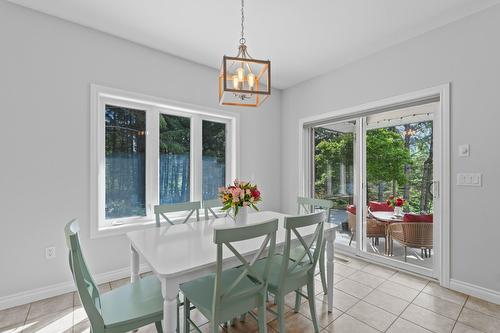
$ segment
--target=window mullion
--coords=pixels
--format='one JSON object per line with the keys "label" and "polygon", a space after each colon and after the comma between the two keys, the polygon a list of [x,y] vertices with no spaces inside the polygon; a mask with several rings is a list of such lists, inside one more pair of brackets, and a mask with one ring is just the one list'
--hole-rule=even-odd
{"label": "window mullion", "polygon": [[158,108],[149,108],[147,112],[146,131],[147,129],[146,146],[146,171],[147,169],[146,178],[146,198],[147,216],[151,218],[153,217],[153,207],[159,203],[159,113],[160,113]]}
{"label": "window mullion", "polygon": [[191,118],[191,185],[191,201],[202,201],[202,172],[203,168],[202,155],[202,118],[196,115]]}

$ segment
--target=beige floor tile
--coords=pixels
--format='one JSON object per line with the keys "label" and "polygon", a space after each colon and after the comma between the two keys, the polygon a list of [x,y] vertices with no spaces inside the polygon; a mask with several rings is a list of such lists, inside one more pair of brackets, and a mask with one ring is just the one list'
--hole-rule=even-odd
{"label": "beige floor tile", "polygon": [[[318,322],[321,328],[324,328],[331,324],[334,320],[338,318],[343,312],[336,308],[333,308],[332,314],[328,312],[328,307],[327,303],[320,301],[316,300],[315,305],[316,303],[316,311],[318,319]],[[306,317],[310,319],[312,318],[310,313],[309,302],[304,302],[298,311]]]}
{"label": "beige floor tile", "polygon": [[380,277],[385,279],[389,278],[394,274],[397,272],[395,270],[376,265],[372,264],[370,264],[366,266],[361,270]]}
{"label": "beige floor tile", "polygon": [[467,308],[463,308],[458,320],[460,322],[471,327],[486,333],[496,333],[500,332],[500,319],[472,310]]}
{"label": "beige floor tile", "polygon": [[438,333],[448,333],[452,331],[455,321],[431,311],[413,304],[410,304],[407,308],[402,314],[401,317],[429,330]]}
{"label": "beige floor tile", "polygon": [[479,299],[475,297],[469,296],[465,305],[465,307],[488,315],[493,316],[500,319],[500,305],[495,304]]}
{"label": "beige floor tile", "polygon": [[343,264],[344,264],[355,269],[361,269],[369,265],[369,263],[365,261],[358,259],[350,257],[346,257],[347,262],[343,262]]}
{"label": "beige floor tile", "polygon": [[[207,324],[203,324],[205,325],[199,326],[199,327],[202,333],[209,333],[209,325]],[[218,332],[220,333],[224,332],[224,333],[228,331],[223,328],[224,327],[219,326],[219,328]],[[191,332],[196,332],[196,330],[192,329]]]}
{"label": "beige floor tile", "polygon": [[459,322],[456,322],[455,326],[452,332],[455,333],[484,333],[471,327],[466,325]]}
{"label": "beige floor tile", "polygon": [[400,272],[397,272],[397,273],[390,277],[389,280],[400,284],[417,290],[420,291],[429,283],[429,280],[428,280],[408,274]]}
{"label": "beige floor tile", "polygon": [[[341,310],[342,311],[346,311],[361,299],[355,297],[335,288],[334,287],[333,302],[333,307],[334,307]],[[316,296],[316,299],[325,303],[328,303],[328,296],[326,295],[321,294]]]}
{"label": "beige floor tile", "polygon": [[352,317],[346,314],[343,314],[330,325],[326,329],[325,327],[325,332],[336,333],[379,333],[379,331]]}
{"label": "beige floor tile", "polygon": [[[321,280],[319,276],[318,275],[315,279],[314,284],[315,294],[323,293],[323,288]],[[303,292],[306,293],[307,289],[307,287],[303,287]]]}
{"label": "beige floor tile", "polygon": [[334,286],[336,287],[336,288],[345,292],[355,297],[359,298],[363,298],[369,294],[373,289],[373,288],[367,286],[354,281],[349,279],[345,279]]}
{"label": "beige floor tile", "polygon": [[18,324],[23,324],[27,318],[28,312],[30,305],[26,304],[27,305],[23,305],[7,309],[0,311],[0,329],[6,328]]}
{"label": "beige floor tile", "polygon": [[58,313],[69,308],[72,312],[74,301],[74,293],[72,292],[42,300],[32,303],[29,312],[28,317],[28,321],[45,315]]}
{"label": "beige floor tile", "polygon": [[351,316],[356,319],[361,321],[368,325],[377,329],[381,331],[385,331],[394,321],[398,317],[380,308],[370,304],[363,301],[360,301],[350,309],[346,312]]}
{"label": "beige floor tile", "polygon": [[336,274],[334,274],[334,285],[338,283],[339,282],[344,279],[344,277],[340,275]]}
{"label": "beige floor tile", "polygon": [[23,324],[19,324],[15,325],[6,327],[0,328],[0,333],[21,333],[23,329]]}
{"label": "beige floor tile", "polygon": [[432,332],[411,322],[401,318],[398,318],[393,324],[386,332],[389,333],[432,333]]}
{"label": "beige floor tile", "polygon": [[364,271],[358,271],[353,274],[349,276],[349,279],[355,281],[372,288],[376,288],[379,285],[385,281],[385,279],[371,274]]}
{"label": "beige floor tile", "polygon": [[409,288],[399,284],[392,281],[387,280],[378,287],[377,286],[377,290],[402,299],[406,301],[411,302],[419,293],[417,290]]}
{"label": "beige floor tile", "polygon": [[[312,321],[308,318],[304,316],[300,313],[289,312],[285,317],[285,328],[287,333],[314,333],[314,329]],[[275,330],[279,332],[279,323],[277,319],[268,324]]]}
{"label": "beige floor tile", "polygon": [[112,289],[114,289],[124,285],[130,283],[130,278],[125,278],[110,282],[111,288]]}
{"label": "beige floor tile", "polygon": [[228,326],[226,329],[227,332],[239,333],[250,332],[258,332],[258,322],[253,318],[249,316],[248,315],[244,322],[237,321],[234,326]]}
{"label": "beige floor tile", "polygon": [[[285,305],[290,308],[294,308],[295,306],[296,298],[296,294],[295,292],[291,292],[285,296]],[[301,297],[301,303],[303,303],[307,301],[308,300],[304,297]],[[305,287],[303,291],[305,294]],[[319,294],[322,295],[322,294],[323,293]]]}
{"label": "beige floor tile", "polygon": [[400,315],[404,310],[410,303],[402,299],[377,290],[375,290],[362,300],[366,302],[379,307],[387,311],[396,315]]}
{"label": "beige floor tile", "polygon": [[73,333],[73,308],[68,308],[58,312],[50,312],[50,310],[46,311],[47,314],[40,316],[34,318],[28,319],[24,326],[23,333]]}
{"label": "beige floor tile", "polygon": [[462,308],[462,306],[456,303],[451,302],[438,297],[433,296],[425,293],[421,293],[414,299],[413,303],[427,309],[442,315],[454,320],[456,320],[458,317]]}
{"label": "beige floor tile", "polygon": [[[266,315],[266,322],[269,323],[277,318],[277,316],[273,313],[267,310]],[[274,311],[275,312],[277,312],[277,305],[276,305],[272,302],[268,302],[267,307],[268,310],[270,309]],[[292,311],[292,308],[285,306],[285,313]],[[256,316],[258,313],[257,308],[252,311]]]}
{"label": "beige floor tile", "polygon": [[449,301],[462,305],[465,303],[467,296],[464,294],[445,288],[441,286],[434,282],[430,282],[423,290],[422,292],[438,297],[442,298]]}
{"label": "beige floor tile", "polygon": [[353,274],[358,270],[348,266],[341,263],[334,263],[334,274],[341,275],[339,276],[347,277]]}

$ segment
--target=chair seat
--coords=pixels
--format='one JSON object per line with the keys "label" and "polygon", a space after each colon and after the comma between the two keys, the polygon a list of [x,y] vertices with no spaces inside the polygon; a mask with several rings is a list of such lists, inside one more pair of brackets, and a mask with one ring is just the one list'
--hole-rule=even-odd
{"label": "chair seat", "polygon": [[161,321],[163,310],[163,298],[161,292],[161,286],[159,280],[154,276],[147,276],[133,283],[122,286],[105,293],[100,296],[101,300],[101,309],[105,328],[112,328],[118,326],[126,325],[143,320],[158,317]]}
{"label": "chair seat", "polygon": [[[307,262],[309,261],[309,257],[307,255],[303,256],[304,250],[305,249],[301,246],[299,246],[291,249],[290,250],[290,254],[289,258],[294,261],[296,261],[302,256],[302,262],[306,261]],[[316,247],[314,246],[311,248],[313,249]]]}
{"label": "chair seat", "polygon": [[[210,315],[212,312],[215,282],[215,274],[209,274],[209,275],[181,284],[180,289],[184,296],[201,312],[210,319]],[[222,272],[221,276],[222,280],[222,286],[229,287],[240,275],[242,271],[237,268],[232,268]],[[256,284],[246,276],[232,289],[236,292],[242,292],[251,288],[255,288]],[[231,302],[230,302],[224,306],[231,307]]]}
{"label": "chair seat", "polygon": [[[270,263],[270,268],[268,278],[268,286],[271,291],[278,289],[279,285],[279,276],[281,269],[283,261],[283,254],[276,254],[271,258]],[[254,268],[257,274],[263,274],[265,267],[265,260],[261,259],[261,260],[257,261]],[[292,270],[294,271],[289,272],[289,275],[294,275],[292,274],[299,271],[304,267],[299,265]],[[292,259],[289,262],[289,267],[295,263]]]}

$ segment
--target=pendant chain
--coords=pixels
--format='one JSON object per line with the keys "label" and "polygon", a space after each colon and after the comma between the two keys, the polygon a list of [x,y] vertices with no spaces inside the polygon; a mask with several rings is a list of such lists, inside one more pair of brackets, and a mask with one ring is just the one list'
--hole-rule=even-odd
{"label": "pendant chain", "polygon": [[244,37],[244,22],[245,18],[244,13],[244,0],[241,0],[241,35],[240,44],[245,44],[246,40]]}

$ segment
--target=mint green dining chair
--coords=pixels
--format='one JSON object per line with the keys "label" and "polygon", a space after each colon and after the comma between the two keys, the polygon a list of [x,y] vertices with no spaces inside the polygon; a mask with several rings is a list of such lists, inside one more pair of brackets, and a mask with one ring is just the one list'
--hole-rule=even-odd
{"label": "mint green dining chair", "polygon": [[162,333],[163,301],[159,279],[154,276],[145,277],[136,282],[119,287],[101,295],[86,265],[80,245],[78,233],[79,227],[77,220],[73,220],[65,226],[65,234],[69,252],[69,264],[78,293],[91,325],[91,333],[111,333],[128,332],[155,322],[157,332]]}
{"label": "mint green dining chair", "polygon": [[[297,200],[298,210],[297,214],[300,215],[303,213],[309,214],[314,212],[316,208],[323,209],[326,213],[326,222],[329,222],[330,214],[333,207],[333,201],[324,199],[320,199],[303,197],[298,197]],[[323,291],[326,295],[328,291],[326,278],[325,257],[325,251],[324,247],[326,243],[324,242],[321,252],[318,265],[319,265],[319,272],[321,280]],[[300,249],[297,249],[298,253],[294,252],[297,251],[292,249],[290,258],[293,259],[300,255]]]}
{"label": "mint green dining chair", "polygon": [[[184,330],[189,333],[191,324],[200,332],[200,330],[190,318],[191,304],[203,314],[209,321],[210,333],[217,333],[219,324],[228,322],[245,313],[252,313],[253,309],[258,308],[258,318],[259,332],[266,332],[266,305],[267,279],[276,244],[276,233],[278,226],[278,219],[273,219],[266,222],[234,227],[214,229],[214,242],[217,248],[216,273],[208,275],[180,285],[180,289],[184,296]],[[260,237],[265,237],[258,251],[253,255],[253,259],[249,261],[236,249],[237,243]],[[241,264],[241,266],[223,270],[224,259],[223,250],[226,246]],[[262,266],[261,271],[256,272],[254,268],[257,262]]]}
{"label": "mint green dining chair", "polygon": [[201,208],[201,204],[198,200],[193,202],[188,202],[172,204],[154,205],[154,212],[156,221],[156,225],[159,227],[161,224],[161,216],[171,225],[176,224],[171,220],[170,220],[166,214],[176,212],[188,211],[189,213],[181,223],[187,223],[194,212],[196,215],[196,220],[199,221],[199,211]]}
{"label": "mint green dining chair", "polygon": [[[314,275],[316,266],[320,256],[321,245],[324,241],[323,236],[323,232],[325,220],[325,211],[312,214],[293,217],[285,217],[284,223],[284,227],[286,231],[285,244],[283,254],[276,254],[271,259],[271,268],[268,279],[268,291],[274,295],[275,302],[277,305],[277,312],[269,310],[278,316],[279,326],[280,333],[285,333],[285,296],[291,292],[295,292],[297,297],[296,299],[295,312],[297,312],[300,305],[299,296],[303,296],[308,299],[311,316],[315,332],[319,333],[319,327],[316,313],[314,285]],[[310,242],[306,242],[300,233],[300,229],[305,227],[316,225],[314,233]],[[261,274],[265,269],[264,262],[256,262],[255,270]],[[293,248],[297,256],[293,260],[289,257]],[[302,295],[301,290],[303,286],[307,286],[307,295]],[[298,241],[300,245],[291,244]],[[291,239],[293,234],[296,240]],[[295,250],[301,248],[301,252]]]}
{"label": "mint green dining chair", "polygon": [[214,208],[222,207],[223,206],[219,199],[214,199],[210,200],[203,200],[202,205],[204,210],[205,220],[208,220],[210,217],[210,213],[214,218],[218,218],[220,217],[214,210]]}

